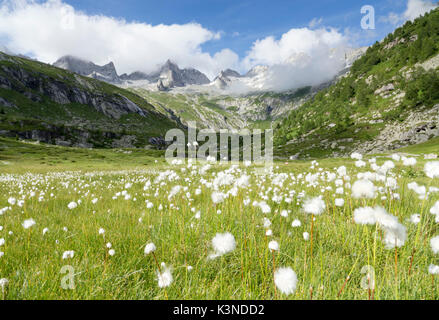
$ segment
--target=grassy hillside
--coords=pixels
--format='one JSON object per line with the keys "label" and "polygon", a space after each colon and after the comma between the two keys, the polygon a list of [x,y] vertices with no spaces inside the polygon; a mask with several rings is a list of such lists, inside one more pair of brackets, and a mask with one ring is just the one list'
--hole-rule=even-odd
{"label": "grassy hillside", "polygon": [[78,131],[90,137],[81,140],[85,144],[100,147],[111,147],[114,141],[122,139],[127,136],[135,137],[131,144],[138,147],[146,146],[150,137],[163,136],[167,130],[178,125],[158,111],[143,98],[127,90],[96,80],[88,78],[39,62],[12,56],[0,53],[0,130],[9,134],[22,134],[37,130],[41,136],[51,133],[53,139],[58,138],[54,133],[59,133],[59,138],[74,144],[78,141]]}
{"label": "grassy hillside", "polygon": [[[373,141],[379,137],[383,140],[387,138],[380,136],[384,128],[396,126],[403,131],[412,129],[428,119],[420,119],[415,123],[413,119],[415,114],[425,114],[439,102],[439,75],[438,71],[439,33],[439,10],[437,9],[413,22],[409,22],[388,36],[381,42],[370,47],[365,55],[354,63],[350,73],[334,85],[320,92],[300,108],[292,111],[276,128],[275,143],[279,146],[278,153],[284,155],[298,155],[302,157],[317,157],[346,154],[356,149],[367,152],[371,150],[361,150],[361,145],[370,142],[367,146],[371,149],[380,147],[379,143],[374,145]],[[383,141],[382,146],[390,148],[397,147]],[[387,140],[393,139],[390,134]]]}

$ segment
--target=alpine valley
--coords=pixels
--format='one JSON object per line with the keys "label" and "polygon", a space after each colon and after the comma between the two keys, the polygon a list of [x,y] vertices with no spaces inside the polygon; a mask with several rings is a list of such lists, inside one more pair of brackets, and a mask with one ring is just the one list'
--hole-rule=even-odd
{"label": "alpine valley", "polygon": [[139,71],[128,74],[118,74],[116,65],[112,62],[102,66],[74,56],[63,56],[51,65],[7,52],[0,53],[0,136],[23,138],[52,144],[85,148],[155,148],[162,149],[166,146],[164,135],[171,127],[186,128],[189,121],[196,121],[198,128],[224,129],[271,128],[275,129],[275,156],[284,159],[298,159],[345,156],[355,151],[363,153],[378,153],[425,142],[439,136],[439,10],[435,9],[412,22],[408,22],[381,41],[368,48],[344,49],[342,66],[335,78],[322,74],[320,82],[298,87],[284,82],[282,91],[266,85],[274,67],[258,65],[245,74],[229,69],[220,72],[213,80],[194,68],[181,68],[169,59],[150,73]]}

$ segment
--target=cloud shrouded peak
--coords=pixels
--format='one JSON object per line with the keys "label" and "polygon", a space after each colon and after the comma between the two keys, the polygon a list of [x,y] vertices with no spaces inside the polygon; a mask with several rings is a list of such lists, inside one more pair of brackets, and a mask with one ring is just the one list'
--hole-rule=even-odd
{"label": "cloud shrouded peak", "polygon": [[293,29],[282,35],[278,41],[273,37],[269,37],[255,42],[251,50],[247,56],[243,61],[244,67],[251,68],[258,65],[267,65],[271,67],[265,70],[265,74],[261,79],[260,88],[264,87],[271,90],[284,90],[304,86],[321,84],[323,82],[330,80],[340,72],[345,66],[345,49],[347,40],[341,33],[334,29],[321,28],[316,30],[311,30],[307,28]]}

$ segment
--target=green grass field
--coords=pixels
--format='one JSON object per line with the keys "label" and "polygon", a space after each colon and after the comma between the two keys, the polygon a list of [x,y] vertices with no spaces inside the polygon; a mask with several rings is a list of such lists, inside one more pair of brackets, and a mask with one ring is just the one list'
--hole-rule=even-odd
{"label": "green grass field", "polygon": [[[416,156],[418,162],[412,167],[404,166],[401,161],[393,161],[397,167],[388,171],[384,181],[372,181],[378,189],[373,199],[354,198],[348,184],[353,185],[359,172],[373,172],[367,156],[365,168],[357,168],[352,159],[321,159],[318,164],[300,161],[275,163],[272,173],[263,173],[262,167],[206,165],[167,165],[160,151],[140,150],[84,150],[25,143],[9,139],[0,139],[0,239],[4,240],[0,248],[0,278],[9,280],[0,291],[1,299],[299,299],[439,299],[439,279],[429,274],[429,265],[439,265],[439,256],[433,253],[429,240],[439,235],[438,224],[430,210],[439,198],[439,192],[431,189],[427,199],[422,199],[407,185],[413,181],[428,188],[439,187],[439,178],[429,179],[424,172],[424,153],[439,153],[438,140],[402,150]],[[401,247],[388,249],[383,244],[385,233],[379,224],[365,227],[354,222],[354,210],[366,206],[381,206],[407,228],[407,239]],[[274,272],[281,267],[290,267],[297,275],[297,283],[294,293],[286,295],[274,283]],[[212,240],[217,234],[227,232],[234,236],[236,247],[220,257],[208,259],[214,251]],[[306,199],[321,196],[325,204],[324,213],[315,216],[315,222],[303,209]],[[166,269],[173,275],[169,287],[159,288],[156,271]],[[145,245],[155,243],[156,251],[145,256]],[[212,192],[221,192],[223,202],[213,203]],[[371,279],[375,280],[375,289],[367,289],[367,269]],[[384,154],[376,157],[378,166],[391,159]],[[336,194],[336,181],[341,179],[344,194]],[[275,240],[279,245],[279,251],[271,251],[268,244]],[[25,230],[23,222],[32,218],[36,224]],[[336,174],[340,166],[347,166],[347,176]],[[416,224],[409,221],[413,214],[419,214],[420,222]],[[397,186],[386,186],[390,178],[396,178]],[[335,206],[335,198],[344,199],[344,206]],[[73,257],[62,259],[67,251],[74,251]],[[298,228],[291,225],[296,219],[302,223]],[[78,206],[72,210],[67,207],[73,201]],[[249,177],[248,184],[239,178]],[[303,239],[306,231],[309,236],[308,240]]]}

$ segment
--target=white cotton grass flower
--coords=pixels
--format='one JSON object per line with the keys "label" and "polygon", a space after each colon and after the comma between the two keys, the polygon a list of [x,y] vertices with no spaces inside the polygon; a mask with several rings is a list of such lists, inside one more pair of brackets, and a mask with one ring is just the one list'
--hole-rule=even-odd
{"label": "white cotton grass flower", "polygon": [[355,152],[351,154],[351,159],[356,160],[362,160],[363,158],[363,157],[360,153],[356,152]]}
{"label": "white cotton grass flower", "polygon": [[297,277],[296,273],[290,268],[280,268],[274,272],[274,281],[277,288],[284,294],[289,295],[294,293],[296,289],[298,280]]}
{"label": "white cotton grass flower", "polygon": [[1,259],[4,255],[4,252],[1,252],[0,250],[0,257]]}
{"label": "white cotton grass flower", "polygon": [[212,244],[214,251],[214,253],[209,256],[210,259],[214,259],[218,257],[222,256],[235,250],[236,246],[236,242],[234,236],[230,233],[226,232],[228,233],[221,233],[223,234],[218,233],[212,240]]}
{"label": "white cotton grass flower", "polygon": [[224,202],[225,198],[225,195],[223,193],[219,192],[213,192],[211,195],[212,202],[215,204],[218,204]]}
{"label": "white cotton grass flower", "polygon": [[363,207],[354,210],[354,219],[355,223],[363,225],[373,225],[377,223],[377,221],[374,208],[369,207]]}
{"label": "white cotton grass flower", "polygon": [[267,237],[271,237],[273,234],[272,230],[270,229],[269,228],[266,232],[266,235]]}
{"label": "white cotton grass flower", "polygon": [[168,267],[162,263],[162,271],[157,271],[157,279],[159,288],[164,288],[168,287],[172,284],[173,280],[172,271],[171,273],[171,268]]}
{"label": "white cotton grass flower", "polygon": [[425,164],[424,170],[426,174],[429,178],[439,178],[439,161],[435,161],[433,162],[429,162]]}
{"label": "white cotton grass flower", "polygon": [[108,252],[108,253],[110,256],[114,256],[115,254],[115,250],[114,249],[110,249]]}
{"label": "white cotton grass flower", "polygon": [[412,183],[408,183],[407,186],[408,189],[413,191],[419,195],[419,199],[423,200],[426,199],[427,189],[425,186],[421,186],[419,185],[415,182],[410,182]]}
{"label": "white cotton grass flower", "polygon": [[407,234],[406,227],[400,223],[396,217],[388,213],[384,208],[378,206],[374,208],[368,207],[359,208],[354,211],[354,219],[355,223],[363,225],[379,225],[383,229],[385,234],[384,241],[387,249],[391,249],[397,247],[401,247],[404,245],[407,238]]}
{"label": "white cotton grass flower", "polygon": [[296,219],[292,222],[292,227],[295,228],[301,227],[301,225],[302,225],[300,220]]}
{"label": "white cotton grass flower", "polygon": [[0,246],[3,246],[5,244],[5,240],[6,239],[2,238],[0,240]]}
{"label": "white cotton grass flower", "polygon": [[384,245],[385,244],[386,245],[386,249],[392,249],[396,247],[401,247],[404,245],[407,238],[406,229],[403,225],[398,225],[398,228],[392,229],[385,229]]}
{"label": "white cotton grass flower", "polygon": [[303,238],[306,242],[307,241],[310,239],[310,236],[308,232],[304,232],[303,234]]}
{"label": "white cotton grass flower", "polygon": [[28,219],[23,222],[22,225],[24,229],[28,229],[35,225],[36,224],[35,220],[31,218],[32,219]]}
{"label": "white cotton grass flower", "polygon": [[341,177],[345,177],[347,174],[347,168],[344,166],[340,166],[342,167],[337,168],[337,174]]}
{"label": "white cotton grass flower", "polygon": [[337,198],[336,200],[335,198],[335,206],[339,207],[343,207],[345,204],[345,200],[341,198]]}
{"label": "white cotton grass flower", "polygon": [[421,215],[419,214],[415,214],[411,215],[411,216],[409,220],[411,223],[416,225],[420,223],[421,221]]}
{"label": "white cotton grass flower", "polygon": [[49,229],[48,228],[44,228],[43,231],[43,236],[49,232]]}
{"label": "white cotton grass flower", "polygon": [[404,158],[403,161],[403,165],[406,166],[415,166],[417,164],[417,160],[414,158]]}
{"label": "white cotton grass flower", "polygon": [[439,201],[437,201],[430,210],[430,213],[434,215],[439,215]]}
{"label": "white cotton grass flower", "polygon": [[145,255],[149,255],[150,254],[156,250],[156,248],[155,244],[151,242],[146,245],[144,249],[144,253]]}
{"label": "white cotton grass flower", "polygon": [[303,208],[304,212],[308,214],[319,215],[323,213],[326,207],[325,203],[320,197],[316,197],[316,198],[309,199],[305,201]]}
{"label": "white cotton grass flower", "polygon": [[439,223],[439,202],[438,200],[430,210],[430,213],[436,216],[436,222]]}
{"label": "white cotton grass flower", "polygon": [[11,206],[15,205],[17,200],[15,199],[17,198],[11,197],[9,199],[8,197],[8,202]]}
{"label": "white cotton grass flower", "polygon": [[266,229],[270,228],[272,224],[270,220],[268,218],[264,217],[263,222],[263,227]]}
{"label": "white cotton grass flower", "polygon": [[363,179],[364,180],[358,180],[353,184],[352,189],[352,196],[357,199],[362,198],[367,198],[372,199],[376,197],[376,192],[377,188],[375,186],[371,181]]}
{"label": "white cotton grass flower", "polygon": [[363,160],[359,160],[355,162],[355,166],[359,168],[367,167],[366,166],[366,162],[362,161]]}
{"label": "white cotton grass flower", "polygon": [[170,200],[181,191],[182,187],[179,185],[175,186],[174,186],[171,190],[168,196],[168,200]]}
{"label": "white cotton grass flower", "polygon": [[102,228],[101,227],[98,231],[99,235],[104,235],[105,234],[105,230]]}
{"label": "white cotton grass flower", "polygon": [[261,210],[264,214],[267,214],[271,212],[271,208],[270,207],[265,201],[262,201],[258,203],[258,205]]}
{"label": "white cotton grass flower", "polygon": [[435,237],[430,240],[430,243],[433,253],[438,254],[439,254],[439,236]]}
{"label": "white cotton grass flower", "polygon": [[274,241],[269,242],[268,246],[270,250],[270,251],[274,252],[272,251],[279,251],[279,244],[278,242],[273,240]]}
{"label": "white cotton grass flower", "polygon": [[2,292],[4,292],[6,288],[9,284],[9,280],[5,278],[1,278],[3,279],[0,279],[0,287],[2,290]]}
{"label": "white cotton grass flower", "polygon": [[434,275],[438,275],[439,273],[439,266],[431,264],[428,269],[429,274]]}
{"label": "white cotton grass flower", "polygon": [[75,202],[70,202],[68,205],[68,209],[72,210],[76,208],[77,208],[78,204]]}
{"label": "white cotton grass flower", "polygon": [[74,257],[74,251],[72,250],[68,251],[65,251],[63,254],[62,259],[65,260],[70,258],[70,259]]}

